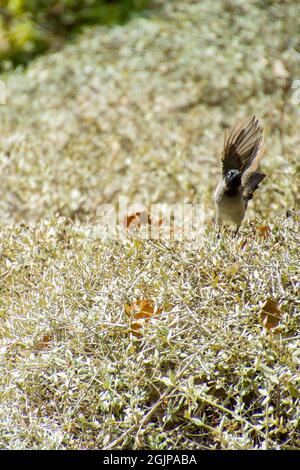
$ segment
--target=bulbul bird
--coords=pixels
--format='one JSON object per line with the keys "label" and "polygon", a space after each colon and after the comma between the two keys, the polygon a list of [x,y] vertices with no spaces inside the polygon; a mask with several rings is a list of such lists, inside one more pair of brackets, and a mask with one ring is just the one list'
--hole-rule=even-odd
{"label": "bulbul bird", "polygon": [[235,125],[229,132],[225,133],[225,139],[222,154],[222,177],[216,189],[214,197],[216,208],[216,222],[219,227],[225,222],[233,222],[236,226],[235,236],[236,235],[244,218],[248,203],[252,198],[254,193],[266,175],[256,171],[264,148],[264,130],[261,121],[256,116],[252,116],[241,122]]}

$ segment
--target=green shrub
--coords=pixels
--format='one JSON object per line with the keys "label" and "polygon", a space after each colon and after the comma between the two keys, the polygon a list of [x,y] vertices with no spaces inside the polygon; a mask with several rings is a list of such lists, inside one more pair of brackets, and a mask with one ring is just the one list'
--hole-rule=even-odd
{"label": "green shrub", "polygon": [[78,32],[83,26],[99,23],[109,25],[126,22],[133,13],[147,7],[149,0],[84,0],[63,0],[59,1],[55,0],[0,0],[0,61],[9,60],[15,65],[27,62],[38,54],[50,49],[58,49],[64,43],[65,39]]}

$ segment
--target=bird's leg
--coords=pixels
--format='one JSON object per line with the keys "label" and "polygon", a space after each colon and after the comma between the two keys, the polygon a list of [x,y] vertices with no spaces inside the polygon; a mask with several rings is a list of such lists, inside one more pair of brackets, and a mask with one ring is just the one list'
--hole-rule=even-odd
{"label": "bird's leg", "polygon": [[240,226],[239,224],[234,232],[233,237],[236,237],[239,231]]}

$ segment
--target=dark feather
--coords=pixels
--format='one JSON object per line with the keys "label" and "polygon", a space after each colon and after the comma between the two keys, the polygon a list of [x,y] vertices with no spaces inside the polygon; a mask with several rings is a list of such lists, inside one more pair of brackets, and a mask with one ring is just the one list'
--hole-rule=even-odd
{"label": "dark feather", "polygon": [[223,166],[222,171],[224,176],[232,169],[240,171],[242,174],[251,167],[253,167],[252,171],[256,171],[263,149],[263,138],[264,138],[262,125],[260,121],[256,116],[252,116],[233,127],[231,131],[225,137],[225,141],[222,156],[222,162]]}
{"label": "dark feather", "polygon": [[262,180],[264,179],[266,175],[262,173],[255,172],[250,174],[249,175],[243,183],[243,193],[244,199],[248,201],[248,200],[252,199],[254,193],[257,189]]}

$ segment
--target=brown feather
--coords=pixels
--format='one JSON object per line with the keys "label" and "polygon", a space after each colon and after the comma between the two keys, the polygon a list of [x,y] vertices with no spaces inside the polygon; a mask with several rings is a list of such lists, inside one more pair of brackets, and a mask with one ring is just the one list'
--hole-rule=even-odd
{"label": "brown feather", "polygon": [[257,169],[263,150],[263,144],[264,134],[263,127],[260,120],[256,116],[252,116],[235,125],[225,136],[225,140],[222,155],[222,162],[223,166],[222,171],[224,176],[231,169],[235,169],[241,171],[242,174],[247,171],[252,173]]}

